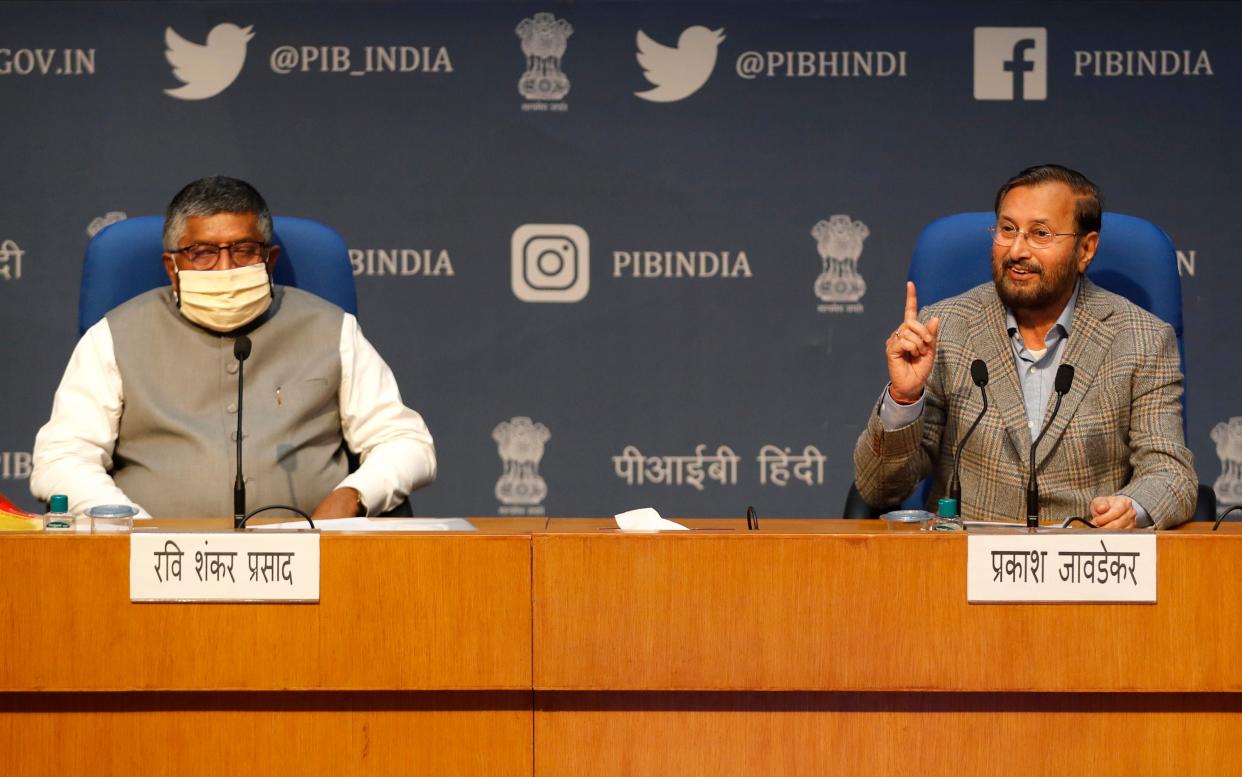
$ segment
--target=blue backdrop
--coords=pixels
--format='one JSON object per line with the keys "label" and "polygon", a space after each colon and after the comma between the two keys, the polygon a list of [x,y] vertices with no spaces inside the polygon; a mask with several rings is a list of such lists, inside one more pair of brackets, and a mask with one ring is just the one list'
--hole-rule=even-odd
{"label": "blue backdrop", "polygon": [[1107,209],[1148,218],[1169,233],[1178,251],[1185,311],[1189,439],[1199,475],[1228,503],[1242,502],[1242,406],[1233,390],[1242,369],[1231,308],[1242,270],[1226,256],[1241,199],[1239,35],[1242,9],[1231,3],[587,3],[42,3],[0,4],[0,154],[0,355],[9,369],[0,406],[0,490],[28,507],[29,452],[74,343],[80,260],[90,233],[115,218],[160,213],[180,185],[206,174],[231,174],[255,183],[277,213],[318,219],[339,230],[352,251],[363,329],[393,367],[408,403],[423,413],[438,443],[440,479],[413,499],[420,515],[603,515],[646,504],[672,515],[740,515],[750,503],[766,516],[838,515],[852,475],[851,448],[885,380],[882,340],[900,319],[908,258],[921,227],[943,214],[988,209],[1001,181],[1029,164],[1054,160],[1082,170],[1102,185]]}

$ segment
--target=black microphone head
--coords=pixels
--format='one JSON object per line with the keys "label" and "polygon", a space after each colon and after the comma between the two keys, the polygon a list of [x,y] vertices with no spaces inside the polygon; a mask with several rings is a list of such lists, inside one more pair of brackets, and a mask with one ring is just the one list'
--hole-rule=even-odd
{"label": "black microphone head", "polygon": [[236,359],[240,361],[246,360],[250,355],[252,346],[250,338],[245,335],[240,335],[235,339],[233,351]]}
{"label": "black microphone head", "polygon": [[973,381],[978,387],[983,388],[988,384],[989,378],[988,369],[986,363],[981,359],[975,359],[971,364],[970,370]]}
{"label": "black microphone head", "polygon": [[1056,393],[1062,395],[1068,393],[1073,382],[1074,376],[1074,368],[1072,365],[1062,364],[1059,367],[1055,376],[1055,381],[1054,388]]}

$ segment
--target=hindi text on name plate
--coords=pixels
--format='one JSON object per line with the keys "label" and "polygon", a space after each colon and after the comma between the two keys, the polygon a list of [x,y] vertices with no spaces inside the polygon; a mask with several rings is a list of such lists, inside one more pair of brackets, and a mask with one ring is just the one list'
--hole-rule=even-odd
{"label": "hindi text on name plate", "polygon": [[264,601],[313,602],[319,601],[319,533],[231,533],[136,532],[130,536],[130,582],[131,600],[136,602],[173,601],[259,602]]}
{"label": "hindi text on name plate", "polygon": [[1156,537],[1153,533],[1127,534],[1096,532],[1076,532],[1072,534],[974,535],[968,537],[967,596],[969,602],[1133,602],[1154,603],[1156,599]]}

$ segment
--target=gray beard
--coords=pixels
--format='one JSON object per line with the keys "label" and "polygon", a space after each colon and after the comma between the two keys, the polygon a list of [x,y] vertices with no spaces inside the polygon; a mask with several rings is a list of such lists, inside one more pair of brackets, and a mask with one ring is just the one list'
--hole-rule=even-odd
{"label": "gray beard", "polygon": [[1045,276],[1042,272],[1036,276],[1035,287],[1018,291],[1009,286],[1009,280],[1005,275],[1006,270],[1003,265],[999,275],[994,272],[993,279],[998,296],[1004,305],[1011,310],[1030,309],[1042,309],[1054,304],[1061,298],[1068,295],[1078,281],[1079,273],[1075,267],[1071,267],[1064,278],[1056,279],[1060,282],[1054,286],[1050,286],[1045,283]]}

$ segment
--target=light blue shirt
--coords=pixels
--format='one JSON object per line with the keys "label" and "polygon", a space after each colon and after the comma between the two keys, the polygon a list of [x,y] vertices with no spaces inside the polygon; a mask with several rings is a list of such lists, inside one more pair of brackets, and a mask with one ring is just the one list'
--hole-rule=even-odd
{"label": "light blue shirt", "polygon": [[[1006,320],[1018,381],[1021,386],[1031,440],[1035,440],[1041,430],[1048,401],[1054,391],[1056,370],[1060,365],[1062,353],[1070,333],[1081,282],[1079,282],[1064,309],[1045,337],[1045,352],[1037,358],[1025,345],[1012,311],[1006,308]],[[903,406],[892,400],[887,385],[883,391],[880,413],[881,423],[886,431],[892,431],[905,427],[919,418],[925,405],[923,397],[913,404]],[[1152,525],[1150,517],[1142,505],[1131,499],[1136,511],[1136,525],[1142,527]]]}
{"label": "light blue shirt", "polygon": [[1025,344],[1012,311],[1006,308],[1006,324],[1013,352],[1018,381],[1022,389],[1026,414],[1032,442],[1037,437],[1041,430],[1048,401],[1054,391],[1056,371],[1060,364],[1062,351],[1070,333],[1080,284],[1078,284],[1061,314],[1045,336],[1045,352],[1037,358]]}

